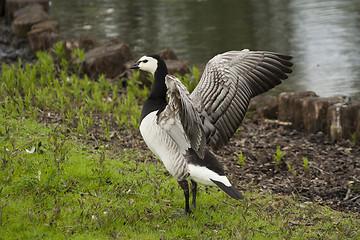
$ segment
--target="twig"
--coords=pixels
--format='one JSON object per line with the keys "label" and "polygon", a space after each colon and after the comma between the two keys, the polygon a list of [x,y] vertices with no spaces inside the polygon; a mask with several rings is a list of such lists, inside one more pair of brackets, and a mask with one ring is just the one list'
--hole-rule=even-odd
{"label": "twig", "polygon": [[313,223],[308,222],[304,223],[294,222],[290,221],[290,225],[295,226],[312,226],[315,224]]}
{"label": "twig", "polygon": [[[61,120],[61,117],[54,117],[47,115],[44,116],[50,119]],[[37,109],[43,116],[44,112],[45,111],[43,111],[39,108],[37,106]]]}
{"label": "twig", "polygon": [[259,229],[255,229],[258,231],[262,233],[269,234],[277,234],[280,232],[276,231],[273,231],[269,232]]}
{"label": "twig", "polygon": [[10,93],[6,87],[5,85],[4,88],[7,93],[11,98],[17,105],[20,105],[13,97]]}
{"label": "twig", "polygon": [[218,198],[212,195],[211,196],[219,201],[223,202],[223,203],[231,205],[233,207],[235,206],[231,203],[227,202],[223,200],[221,200]]}
{"label": "twig", "polygon": [[312,167],[318,170],[323,174],[329,174],[329,173],[318,167],[313,164],[311,164],[310,167]]}
{"label": "twig", "polygon": [[360,198],[360,195],[359,195],[357,196],[356,196],[350,199],[351,198],[346,199],[345,201],[345,199],[342,201],[346,202],[344,201],[352,202]]}
{"label": "twig", "polygon": [[73,226],[66,226],[62,228],[74,228],[82,226],[80,225],[75,225]]}

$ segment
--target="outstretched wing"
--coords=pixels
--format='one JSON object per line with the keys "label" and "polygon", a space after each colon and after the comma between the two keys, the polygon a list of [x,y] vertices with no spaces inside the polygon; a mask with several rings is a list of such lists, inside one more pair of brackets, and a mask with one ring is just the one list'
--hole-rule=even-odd
{"label": "outstretched wing", "polygon": [[270,52],[242,50],[243,51],[230,51],[216,56],[209,61],[206,66],[201,79],[199,83],[190,96],[191,101],[199,113],[204,117],[203,128],[206,135],[206,142],[214,149],[218,149],[225,145],[237,130],[245,115],[251,98],[259,94],[266,92],[286,79],[288,74],[293,71],[289,68],[293,65],[290,61],[292,57]]}
{"label": "outstretched wing", "polygon": [[171,75],[166,75],[165,82],[167,87],[168,103],[164,110],[158,115],[158,123],[172,138],[178,145],[182,152],[183,151],[191,147],[202,160],[204,156],[205,150],[206,140],[202,125],[201,117],[198,112],[194,107],[189,97],[189,93],[185,86],[181,83],[179,79]]}

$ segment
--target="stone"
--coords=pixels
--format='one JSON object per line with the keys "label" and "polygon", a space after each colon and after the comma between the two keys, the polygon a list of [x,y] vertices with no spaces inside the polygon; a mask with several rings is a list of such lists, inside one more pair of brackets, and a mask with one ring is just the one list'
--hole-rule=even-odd
{"label": "stone", "polygon": [[291,122],[297,126],[295,128],[303,128],[302,111],[301,113],[303,103],[302,103],[300,99],[307,97],[318,97],[314,92],[310,91],[306,91],[304,92],[297,92],[287,93],[285,92],[280,94],[278,98],[278,119],[281,121],[287,122]]}
{"label": "stone", "polygon": [[49,11],[50,5],[50,1],[48,0],[6,0],[5,3],[5,14],[8,20],[13,19],[14,19],[14,13],[18,10],[27,6],[32,5],[36,5],[34,4],[41,5],[43,9],[47,14]]}
{"label": "stone", "polygon": [[102,44],[102,45],[94,48],[87,52],[86,52],[84,60],[84,68],[85,72],[92,78],[97,77],[102,74],[105,74],[107,77],[112,78],[116,77],[123,73],[126,69],[125,65],[128,60],[132,59],[132,53],[129,45],[127,44],[121,43],[117,40],[113,40]]}
{"label": "stone", "polygon": [[178,60],[178,58],[175,53],[172,49],[166,48],[168,49],[164,49],[158,52],[159,55],[162,59],[167,60]]}
{"label": "stone", "polygon": [[16,36],[20,38],[24,38],[28,32],[30,32],[31,29],[34,24],[47,20],[49,17],[47,13],[38,5],[33,5],[28,7],[27,6],[27,11],[17,17],[13,22],[14,27]]}
{"label": "stone", "polygon": [[96,37],[92,36],[81,36],[81,37],[68,40],[65,40],[64,43],[65,49],[70,52],[71,52],[71,50],[75,48],[84,49],[86,52],[94,48],[97,44],[97,42]]}
{"label": "stone", "polygon": [[190,70],[189,65],[187,61],[175,60],[165,60],[165,62],[167,66],[169,74],[178,74],[182,76],[188,73],[190,73]]}

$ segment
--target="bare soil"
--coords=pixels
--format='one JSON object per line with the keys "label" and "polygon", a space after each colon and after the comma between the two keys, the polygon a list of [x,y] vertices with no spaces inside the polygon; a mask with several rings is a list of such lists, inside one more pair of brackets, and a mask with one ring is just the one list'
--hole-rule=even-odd
{"label": "bare soil", "polygon": [[[336,142],[331,142],[326,135],[320,132],[316,134],[309,134],[295,130],[290,126],[281,126],[275,121],[267,121],[263,119],[253,121],[245,120],[236,135],[225,148],[217,153],[222,157],[222,161],[228,172],[237,183],[246,190],[297,196],[304,202],[310,201],[329,206],[334,209],[360,213],[360,146],[356,146],[351,140]],[[287,153],[282,158],[281,165],[274,162],[277,147],[280,147],[282,153]],[[239,163],[239,157],[234,153],[241,153],[246,157],[244,166]],[[303,158],[307,158],[310,167],[306,168]]]}

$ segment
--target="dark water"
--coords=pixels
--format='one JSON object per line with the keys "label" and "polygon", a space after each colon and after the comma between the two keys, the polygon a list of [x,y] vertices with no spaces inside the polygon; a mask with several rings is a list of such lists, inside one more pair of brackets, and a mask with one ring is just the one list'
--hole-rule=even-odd
{"label": "dark water", "polygon": [[172,48],[181,59],[187,60],[192,64],[206,63],[213,56],[224,51],[245,49],[275,51],[294,56],[294,72],[289,80],[277,88],[275,92],[286,91],[311,90],[323,97],[345,96],[360,99],[360,0],[197,0],[91,0],[53,0],[51,8],[51,18],[60,22],[61,34],[64,38],[72,38],[84,35],[94,35],[100,40],[106,40],[116,37],[130,44],[134,49],[136,57],[155,52],[164,48]]}

